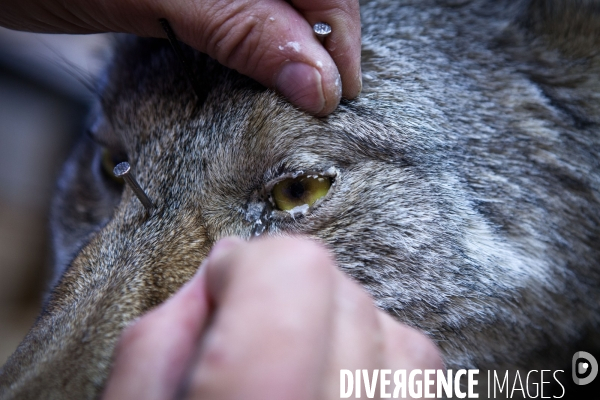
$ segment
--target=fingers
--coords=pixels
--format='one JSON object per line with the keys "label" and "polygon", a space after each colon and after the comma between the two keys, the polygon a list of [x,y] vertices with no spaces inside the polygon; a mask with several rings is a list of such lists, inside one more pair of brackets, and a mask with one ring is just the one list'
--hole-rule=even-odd
{"label": "fingers", "polygon": [[383,338],[379,321],[372,300],[363,289],[349,279],[339,271],[335,271],[335,284],[333,322],[327,371],[324,376],[322,394],[321,399],[335,399],[340,397],[340,370],[344,369],[352,371],[361,370],[371,371],[384,367],[382,352],[383,348]]}
{"label": "fingers", "polygon": [[134,399],[155,400],[174,398],[191,357],[194,353],[197,341],[208,314],[208,303],[205,292],[204,273],[201,271],[177,293],[162,305],[147,314],[124,331],[117,346],[115,363],[107,386],[103,395],[103,399]]}
{"label": "fingers", "polygon": [[332,304],[332,281],[330,272],[334,270],[333,264],[324,250],[306,240],[278,239],[239,245],[225,255],[219,255],[218,248],[214,250],[207,265],[207,287],[218,311],[202,343],[201,355],[189,381],[188,396],[192,398],[214,399],[315,398],[323,373],[329,345]]}
{"label": "fingers", "polygon": [[[373,371],[386,369],[391,371],[404,370],[408,373],[415,369],[443,369],[439,351],[432,341],[423,334],[392,319],[389,315],[374,307],[373,301],[360,286],[343,275],[340,271],[335,271],[336,293],[334,300],[334,323],[330,349],[329,368],[322,384],[325,399],[334,399],[340,397],[340,370],[345,369],[354,374],[356,370],[361,370],[360,375],[364,380],[363,370],[367,372],[371,383],[373,383]],[[374,396],[378,399],[381,393],[380,380],[375,380]],[[363,397],[368,397],[367,386],[362,382]],[[387,387],[386,393],[394,390]]]}
{"label": "fingers", "polygon": [[[384,363],[391,372],[389,379],[391,386],[387,387],[387,393],[396,393],[396,372],[406,371],[403,379],[406,380],[410,373],[421,371],[417,376],[422,379],[424,370],[445,370],[439,351],[432,341],[422,333],[405,325],[400,324],[388,315],[378,310],[377,314],[382,331]],[[435,386],[425,386],[427,381],[421,380],[420,382],[414,381],[412,388],[417,398],[422,398],[419,394],[423,389],[426,398],[428,393],[435,393]],[[412,399],[410,381],[404,383],[404,391],[402,395],[407,394]]]}
{"label": "fingers", "polygon": [[382,331],[384,347],[383,352],[386,356],[385,364],[392,370],[399,369],[413,370],[414,369],[444,369],[444,365],[439,351],[432,341],[423,334],[415,329],[399,323],[383,312],[378,309],[377,314]]}
{"label": "fingers", "polygon": [[200,344],[200,355],[193,365],[187,393],[188,398],[218,399],[241,398],[316,398],[331,399],[340,397],[340,370],[366,370],[370,373],[377,369],[405,370],[442,368],[438,350],[424,335],[411,328],[402,325],[374,307],[372,300],[363,289],[337,269],[325,250],[314,243],[304,240],[288,238],[261,240],[249,243],[238,241],[219,242],[206,263],[207,289],[217,311]]}
{"label": "fingers", "polygon": [[[104,398],[142,398],[147,399],[170,398],[177,394],[192,398],[212,399],[315,398],[331,399],[340,397],[340,370],[366,370],[371,381],[374,370],[442,369],[438,351],[428,338],[415,330],[400,324],[373,306],[372,300],[363,289],[338,270],[325,249],[310,241],[295,238],[263,239],[250,242],[229,238],[217,243],[210,254],[201,273],[163,305],[143,317],[124,334],[118,347],[116,361]],[[375,396],[379,396],[379,387],[371,387]],[[211,310],[210,324],[206,322],[209,305]],[[359,382],[365,395],[368,386]]]}
{"label": "fingers", "polygon": [[[360,20],[357,1],[328,0],[319,4],[315,1],[301,1],[294,3],[298,10],[288,3],[280,0],[253,0],[242,2],[235,0],[193,1],[194,9],[179,10],[165,7],[164,12],[174,29],[183,41],[213,57],[223,64],[253,78],[267,87],[274,88],[300,108],[316,115],[328,115],[338,106],[342,92],[350,98],[355,97],[360,89]],[[330,53],[317,39],[312,29],[312,23],[322,21],[332,23],[333,33],[326,41]]]}

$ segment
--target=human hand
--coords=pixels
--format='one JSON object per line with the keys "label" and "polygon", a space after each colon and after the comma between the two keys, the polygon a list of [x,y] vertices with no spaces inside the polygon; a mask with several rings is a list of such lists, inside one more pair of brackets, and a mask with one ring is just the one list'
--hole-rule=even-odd
{"label": "human hand", "polygon": [[355,283],[338,270],[324,249],[308,240],[287,239],[263,239],[251,242],[228,239],[217,244],[199,273],[175,295],[125,330],[117,347],[114,367],[104,394],[104,399],[165,399],[177,397],[211,399],[320,398],[327,399],[340,398],[340,369],[442,369],[438,350],[425,336],[401,324],[374,307],[371,298]]}
{"label": "human hand", "polygon": [[[360,20],[358,0],[230,0],[4,0],[0,5],[0,25],[15,29],[39,32],[69,33],[124,32],[153,37],[166,37],[157,20],[166,18],[182,41],[216,59],[222,64],[250,77],[268,87],[276,89],[296,106],[315,115],[322,116],[331,113],[339,103],[341,94],[347,98],[355,98],[361,89],[360,50]],[[312,25],[318,22],[325,22],[332,26],[332,32],[321,45],[312,30]]]}

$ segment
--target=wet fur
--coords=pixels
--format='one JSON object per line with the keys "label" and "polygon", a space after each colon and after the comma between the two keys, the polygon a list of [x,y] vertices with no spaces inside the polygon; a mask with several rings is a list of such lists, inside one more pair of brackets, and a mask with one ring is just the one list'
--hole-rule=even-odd
{"label": "wet fur", "polygon": [[100,170],[100,145],[85,136],[65,167],[54,204],[52,220],[56,253],[56,280],[40,318],[0,374],[0,393],[3,398],[93,398],[100,392],[110,368],[113,348],[124,326],[164,300],[190,278],[216,239],[229,235],[249,236],[265,200],[264,187],[285,173],[334,171],[336,180],[328,196],[305,215],[294,218],[274,210],[264,221],[269,235],[306,234],[322,242],[332,251],[340,267],[370,291],[379,307],[430,336],[442,351],[448,368],[553,367],[571,355],[578,340],[598,328],[600,309],[600,2],[545,0],[519,1],[374,1],[362,6],[364,91],[356,101],[344,101],[329,118],[317,119],[300,112],[272,92],[186,48],[208,98],[200,105],[166,40],[127,39],[118,46],[103,90],[101,121],[94,131],[114,153],[126,153],[139,181],[159,208],[150,219],[130,190],[122,190]]}

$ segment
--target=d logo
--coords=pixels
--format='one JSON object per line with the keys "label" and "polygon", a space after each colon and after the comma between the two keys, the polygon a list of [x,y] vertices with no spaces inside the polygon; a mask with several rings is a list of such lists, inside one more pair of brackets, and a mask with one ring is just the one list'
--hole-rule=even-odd
{"label": "d logo", "polygon": [[576,385],[586,385],[592,382],[596,377],[598,373],[598,364],[596,360],[590,353],[583,351],[579,351],[573,355],[572,362],[572,377]]}

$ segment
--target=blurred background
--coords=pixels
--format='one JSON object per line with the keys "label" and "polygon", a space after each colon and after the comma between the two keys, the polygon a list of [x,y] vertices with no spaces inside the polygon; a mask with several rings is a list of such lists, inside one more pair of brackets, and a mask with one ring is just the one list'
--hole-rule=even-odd
{"label": "blurred background", "polygon": [[50,202],[56,179],[62,164],[78,136],[83,132],[88,110],[94,99],[93,86],[109,56],[110,35],[55,35],[18,32],[0,28],[0,367],[16,348],[33,323],[39,311],[52,260],[49,236],[48,215]]}

